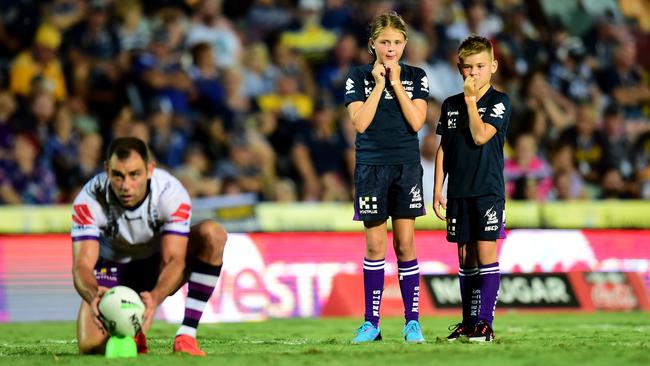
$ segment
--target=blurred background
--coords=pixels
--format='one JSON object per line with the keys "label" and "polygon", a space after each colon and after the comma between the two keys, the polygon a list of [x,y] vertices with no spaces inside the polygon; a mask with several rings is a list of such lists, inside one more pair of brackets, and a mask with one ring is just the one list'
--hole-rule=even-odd
{"label": "blurred background", "polygon": [[[333,313],[346,315],[332,293],[361,297],[361,292],[336,279],[341,275],[359,276],[363,251],[362,225],[352,221],[354,132],[343,103],[344,83],[351,66],[373,62],[367,48],[369,23],[376,15],[395,9],[409,24],[409,39],[402,62],[423,68],[430,79],[429,112],[420,139],[427,208],[432,199],[434,157],[438,141],[435,131],[443,98],[462,91],[462,80],[456,66],[458,42],[474,32],[492,39],[500,67],[492,83],[510,96],[514,111],[505,148],[509,238],[498,245],[504,273],[585,273],[578,287],[590,285],[603,307],[638,309],[648,305],[646,290],[650,288],[650,58],[650,3],[643,0],[490,0],[355,1],[331,0],[17,0],[0,2],[0,320],[73,319],[79,302],[71,283],[69,230],[71,225],[69,203],[88,179],[102,170],[105,146],[115,137],[136,136],[148,142],[158,164],[177,175],[194,198],[194,220],[216,218],[231,232],[219,295],[213,296],[213,311],[202,320],[235,320],[293,316],[320,316],[334,300]],[[455,274],[455,249],[444,243],[444,225],[430,214],[416,221],[416,237],[423,274]],[[162,307],[160,316],[179,321],[182,292]],[[577,306],[594,310],[593,300],[576,299]],[[436,312],[436,287],[427,281]],[[360,315],[353,304],[348,315]],[[566,287],[575,284],[566,276]],[[396,274],[390,265],[386,275]]]}

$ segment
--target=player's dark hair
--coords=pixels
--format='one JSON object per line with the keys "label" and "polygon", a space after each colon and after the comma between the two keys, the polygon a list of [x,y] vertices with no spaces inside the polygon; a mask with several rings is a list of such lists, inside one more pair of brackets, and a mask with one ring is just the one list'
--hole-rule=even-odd
{"label": "player's dark hair", "polygon": [[[408,39],[407,27],[405,22],[401,16],[394,11],[393,11],[379,15],[375,18],[370,25],[370,39],[374,40],[378,38],[380,33],[386,28],[393,28],[403,34],[405,39]],[[374,55],[374,49],[368,44],[369,52]]]}
{"label": "player's dark hair", "polygon": [[121,137],[113,140],[110,144],[107,150],[106,159],[108,162],[114,154],[118,160],[123,160],[128,158],[133,151],[140,155],[145,163],[148,164],[150,160],[149,150],[145,142],[135,137]]}
{"label": "player's dark hair", "polygon": [[482,52],[486,52],[490,55],[491,59],[494,59],[492,43],[491,44],[490,40],[481,36],[473,35],[463,40],[458,49],[458,57],[460,62],[462,62],[468,57],[472,55],[478,54]]}

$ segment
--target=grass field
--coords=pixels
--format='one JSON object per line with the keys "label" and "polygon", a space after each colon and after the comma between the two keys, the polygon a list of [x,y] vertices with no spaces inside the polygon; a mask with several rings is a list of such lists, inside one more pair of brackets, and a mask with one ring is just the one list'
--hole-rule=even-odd
{"label": "grass field", "polygon": [[404,320],[395,318],[382,320],[383,341],[371,344],[353,345],[349,343],[361,319],[275,320],[257,323],[217,324],[202,325],[198,336],[202,347],[209,355],[203,359],[171,354],[171,342],[177,326],[160,322],[154,324],[148,336],[151,354],[128,360],[107,360],[101,356],[77,356],[74,322],[0,324],[0,365],[247,365],[442,365],[446,366],[461,365],[546,365],[613,365],[617,366],[650,365],[650,315],[646,313],[597,313],[592,314],[569,314],[535,315],[507,314],[499,315],[495,324],[496,341],[491,344],[448,343],[442,339],[447,335],[447,326],[455,321],[447,317],[423,318],[422,323],[427,343],[419,345],[405,345],[400,335]]}

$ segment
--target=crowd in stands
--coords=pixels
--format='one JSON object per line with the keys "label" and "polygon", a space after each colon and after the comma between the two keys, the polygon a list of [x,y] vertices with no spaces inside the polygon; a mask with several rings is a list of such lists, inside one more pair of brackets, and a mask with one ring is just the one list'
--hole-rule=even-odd
{"label": "crowd in stands", "polygon": [[117,136],[136,136],[149,143],[157,164],[170,170],[184,183],[193,197],[254,193],[263,201],[351,201],[354,158],[354,133],[343,102],[347,72],[352,66],[373,62],[367,46],[369,20],[381,13],[396,9],[410,26],[404,62],[425,69],[430,87],[428,122],[420,133],[426,187],[432,187],[433,160],[439,138],[434,134],[443,98],[462,91],[462,80],[456,65],[458,42],[472,33],[491,38],[500,67],[493,80],[497,88],[509,93],[514,112],[508,134],[505,171],[508,198],[532,200],[622,199],[633,198],[650,199],[650,20],[650,4],[643,0],[532,0],[407,0],[403,1],[305,0],[18,0],[0,2],[0,204],[44,204],[69,202],[90,177],[103,170],[105,144]]}

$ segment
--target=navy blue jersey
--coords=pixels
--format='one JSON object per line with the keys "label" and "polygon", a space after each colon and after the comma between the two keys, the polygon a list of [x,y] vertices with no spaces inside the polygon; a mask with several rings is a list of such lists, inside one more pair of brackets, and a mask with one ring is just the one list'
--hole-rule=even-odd
{"label": "navy blue jersey", "polygon": [[441,109],[441,115],[436,132],[441,135],[444,153],[444,161],[443,168],[448,177],[448,198],[461,198],[494,195],[505,198],[504,179],[504,160],[503,149],[511,113],[511,105],[508,96],[491,87],[477,103],[479,114],[484,122],[494,126],[498,132],[485,144],[481,146],[475,144],[471,135],[467,107],[462,93],[447,98],[443,103]]}
{"label": "navy blue jersey", "polygon": [[[415,163],[420,161],[419,145],[416,131],[411,128],[405,118],[397,99],[394,95],[392,87],[387,83],[373,120],[364,133],[357,133],[355,142],[356,152],[356,162],[373,165],[386,165]],[[373,90],[375,83],[372,73],[373,64],[354,67],[349,73],[346,83],[345,104],[346,106],[355,101],[365,101]],[[400,77],[403,86],[411,99],[427,99],[429,92],[428,82],[425,72],[419,68],[400,63],[401,68]]]}

